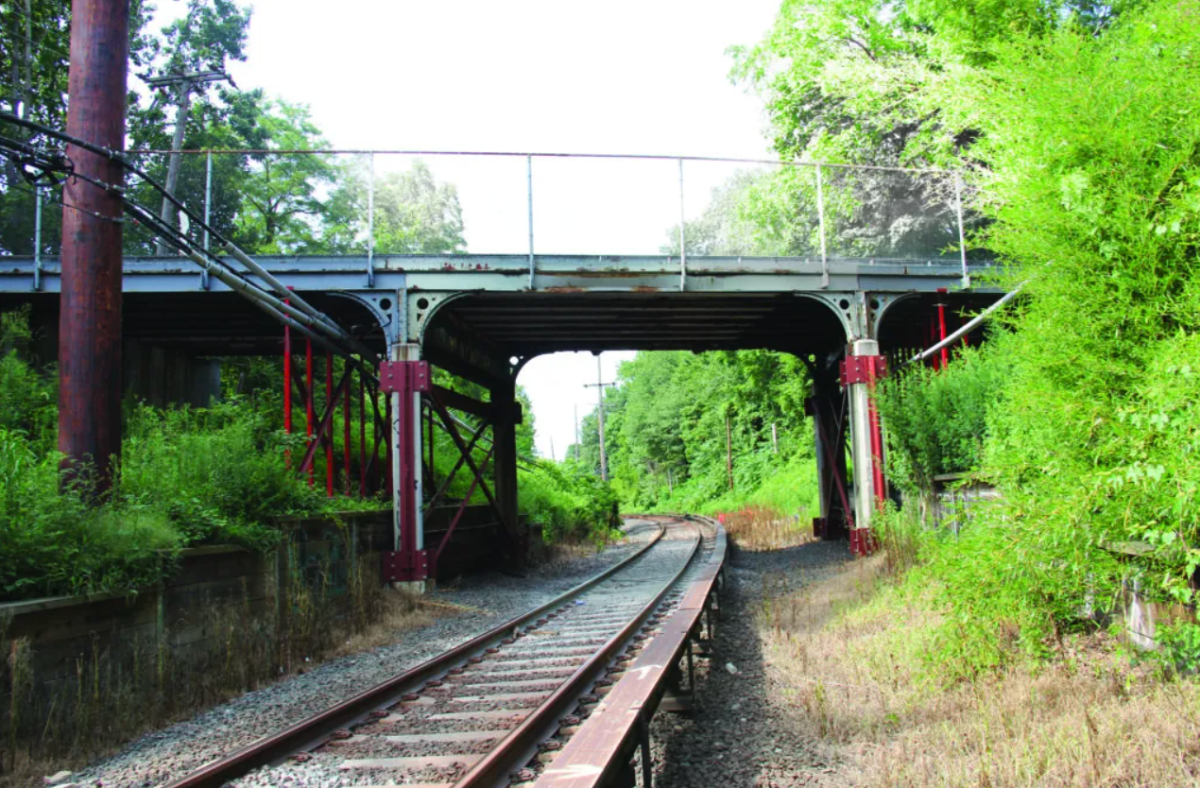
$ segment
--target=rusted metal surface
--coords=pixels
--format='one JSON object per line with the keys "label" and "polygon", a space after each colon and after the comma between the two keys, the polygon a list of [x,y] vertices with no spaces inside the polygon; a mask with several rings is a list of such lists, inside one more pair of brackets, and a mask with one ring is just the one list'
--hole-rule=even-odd
{"label": "rusted metal surface", "polygon": [[307,752],[331,739],[335,731],[346,729],[366,720],[386,717],[384,710],[400,702],[414,689],[430,680],[437,680],[465,661],[479,656],[488,648],[508,637],[519,628],[542,617],[621,570],[650,550],[663,537],[661,531],[631,555],[562,595],[527,613],[503,624],[426,662],[282,731],[268,736],[169,784],[166,788],[218,788],[256,768],[279,762],[293,754]]}
{"label": "rusted metal surface", "polygon": [[[122,199],[118,193],[109,192],[83,179],[68,178],[63,190],[63,204],[59,354],[59,421],[58,448],[65,456],[64,464],[69,471],[88,461],[95,462],[97,493],[111,486],[112,461],[119,457],[121,438]],[[128,0],[73,0],[67,132],[74,137],[115,151],[124,148],[128,44]],[[124,171],[119,163],[71,144],[65,152],[77,172],[97,181],[118,186],[124,183]]]}
{"label": "rusted metal surface", "polygon": [[[630,741],[636,737],[641,738],[659,700],[665,691],[670,672],[690,645],[690,639],[717,588],[719,576],[723,569],[727,534],[715,523],[718,530],[713,553],[699,575],[690,585],[677,610],[660,624],[660,632],[651,638],[637,658],[626,669],[624,677],[617,682],[536,781],[533,788],[591,788],[605,784],[623,768]],[[643,769],[649,768],[648,753],[643,753]]]}

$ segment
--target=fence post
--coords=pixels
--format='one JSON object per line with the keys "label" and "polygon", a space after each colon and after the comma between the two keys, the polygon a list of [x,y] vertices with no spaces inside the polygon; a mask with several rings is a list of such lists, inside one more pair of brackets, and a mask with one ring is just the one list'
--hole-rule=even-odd
{"label": "fence post", "polygon": [[374,208],[375,168],[375,156],[372,151],[369,155],[368,203],[367,286],[374,287],[375,276],[374,271],[374,234],[373,230]]}
{"label": "fence post", "polygon": [[[210,149],[206,156],[206,169],[204,215],[203,247],[206,253],[210,250],[210,234],[208,229],[210,225],[212,192],[212,153]],[[210,289],[210,280],[208,268],[203,268],[201,274],[201,285],[204,290]]]}
{"label": "fence post", "polygon": [[822,277],[821,278],[821,288],[827,288],[830,283],[827,255],[826,240],[826,233],[823,198],[822,168],[820,163],[816,163],[816,170],[817,206],[818,212]]}
{"label": "fence post", "polygon": [[683,161],[681,157],[678,161],[679,185],[679,207],[680,213],[679,236],[681,256],[680,264],[681,268],[680,289],[681,293],[685,290],[686,278],[686,246],[685,223],[684,184]]}
{"label": "fence post", "polygon": [[34,188],[35,210],[34,249],[34,269],[33,290],[39,292],[42,288],[42,270],[43,266],[41,258],[42,240],[42,202],[40,185],[35,184]]}
{"label": "fence post", "polygon": [[527,155],[527,204],[528,224],[529,246],[529,287],[531,291],[534,287],[535,266],[534,245],[534,216],[532,186],[532,155]]}

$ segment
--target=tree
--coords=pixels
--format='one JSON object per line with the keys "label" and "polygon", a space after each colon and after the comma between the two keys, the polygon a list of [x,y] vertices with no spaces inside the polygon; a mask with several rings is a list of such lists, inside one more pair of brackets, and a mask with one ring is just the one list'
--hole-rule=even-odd
{"label": "tree", "polygon": [[[322,229],[327,215],[327,196],[346,172],[327,154],[287,154],[257,153],[249,155],[249,173],[241,184],[243,204],[236,220],[235,242],[251,253],[268,254],[302,253],[312,251],[320,246]],[[256,119],[257,133],[262,148],[284,150],[317,150],[329,147],[318,128],[312,123],[309,108],[277,99],[258,104],[261,108]]]}
{"label": "tree", "polygon": [[[713,190],[709,203],[700,219],[685,223],[685,237],[686,249],[689,256],[708,256],[773,255],[786,253],[786,246],[762,231],[762,225],[753,218],[750,201],[756,187],[767,179],[766,173],[759,171],[739,171]],[[675,225],[668,232],[668,243],[660,248],[664,254],[679,255],[679,226]]]}
{"label": "tree", "polygon": [[[463,254],[466,250],[462,212],[455,185],[437,182],[428,166],[422,160],[415,160],[407,172],[391,172],[376,178],[374,189],[374,239],[376,253],[411,254]],[[370,175],[365,161],[360,160],[342,171],[340,185],[330,199],[330,225],[324,244],[327,252],[348,253],[364,248],[369,197],[368,192]]]}

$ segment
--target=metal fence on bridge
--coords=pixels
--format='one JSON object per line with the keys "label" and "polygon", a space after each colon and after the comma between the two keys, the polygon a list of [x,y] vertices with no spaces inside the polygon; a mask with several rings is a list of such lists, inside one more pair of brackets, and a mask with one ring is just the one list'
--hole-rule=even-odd
{"label": "metal fence on bridge", "polygon": [[[537,254],[670,255],[681,259],[710,255],[803,257],[823,261],[847,259],[961,264],[965,286],[969,283],[966,243],[976,219],[964,206],[971,201],[962,175],[956,171],[776,162],[765,160],[625,155],[408,151],[189,150],[177,154],[176,196],[220,232],[256,253],[366,255],[369,276],[375,255],[480,253],[529,255],[531,267]],[[55,254],[59,243],[58,220],[46,207],[58,201],[57,186],[26,187],[8,184],[27,193],[33,222],[0,253],[38,256]],[[131,222],[125,233],[126,255],[168,254],[147,229]],[[172,154],[168,150],[131,153],[150,173],[168,173]],[[157,214],[161,198],[150,189],[130,178],[128,195]],[[204,232],[193,231],[195,242],[208,248]]]}

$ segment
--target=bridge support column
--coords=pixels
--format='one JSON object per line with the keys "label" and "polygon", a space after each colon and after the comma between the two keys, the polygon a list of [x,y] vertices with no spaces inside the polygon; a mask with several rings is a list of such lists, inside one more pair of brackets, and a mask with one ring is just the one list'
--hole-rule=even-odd
{"label": "bridge support column", "polygon": [[835,358],[824,364],[820,361],[811,368],[813,376],[813,393],[807,404],[807,412],[814,420],[814,434],[820,498],[820,517],[814,520],[814,535],[827,541],[848,537],[852,511],[846,461],[846,446],[848,430],[847,400],[839,382],[837,362]]}
{"label": "bridge support column", "polygon": [[391,398],[390,440],[394,527],[394,551],[384,554],[383,580],[400,584],[418,592],[423,591],[429,573],[424,542],[422,502],[421,435],[420,424],[421,394],[430,391],[429,363],[418,360],[419,352],[417,345],[397,345],[392,348],[392,361],[382,363],[380,371],[380,389]]}
{"label": "bridge support column", "polygon": [[514,553],[508,558],[511,565],[518,567],[524,563],[525,545],[519,527],[516,427],[522,420],[521,408],[515,397],[515,379],[511,375],[490,390],[490,398],[493,408],[494,473],[496,502]]}
{"label": "bridge support column", "polygon": [[854,341],[851,354],[843,361],[841,378],[849,397],[852,459],[854,472],[855,522],[851,532],[851,549],[857,555],[867,555],[875,549],[875,542],[871,533],[872,514],[876,508],[881,508],[886,498],[886,486],[883,475],[882,458],[882,441],[879,418],[872,399],[875,381],[885,373],[885,359],[878,354],[878,341],[871,339],[859,339]]}

